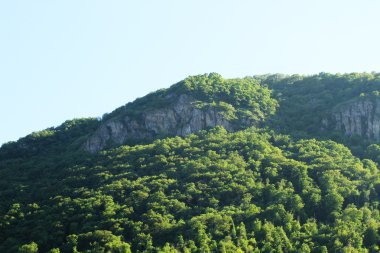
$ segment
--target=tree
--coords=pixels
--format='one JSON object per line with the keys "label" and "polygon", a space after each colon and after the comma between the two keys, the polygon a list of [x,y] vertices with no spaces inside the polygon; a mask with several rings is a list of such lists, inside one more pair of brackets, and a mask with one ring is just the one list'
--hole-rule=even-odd
{"label": "tree", "polygon": [[38,251],[38,245],[34,242],[30,242],[32,243],[22,245],[20,248],[19,246],[18,253],[37,253]]}
{"label": "tree", "polygon": [[248,243],[246,230],[245,226],[243,222],[241,222],[237,229],[238,238],[237,239],[237,246],[241,248],[243,251],[247,251],[248,247]]}
{"label": "tree", "polygon": [[344,199],[340,194],[335,191],[330,191],[324,198],[324,210],[325,214],[329,216],[333,214],[335,212],[339,212],[341,211],[344,200]]}

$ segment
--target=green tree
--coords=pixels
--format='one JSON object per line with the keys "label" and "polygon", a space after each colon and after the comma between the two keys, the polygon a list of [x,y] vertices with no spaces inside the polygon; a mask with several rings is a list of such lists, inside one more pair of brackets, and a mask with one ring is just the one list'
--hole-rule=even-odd
{"label": "green tree", "polygon": [[20,248],[19,246],[18,253],[37,253],[38,251],[38,245],[34,242],[30,242],[32,243],[22,245]]}

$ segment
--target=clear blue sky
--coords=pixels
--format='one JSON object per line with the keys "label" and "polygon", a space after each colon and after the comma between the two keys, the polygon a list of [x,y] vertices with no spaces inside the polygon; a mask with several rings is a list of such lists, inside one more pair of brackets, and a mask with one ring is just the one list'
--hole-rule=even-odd
{"label": "clear blue sky", "polygon": [[243,77],[249,75],[269,73],[308,74],[323,72],[363,72],[380,71],[380,0],[321,0],[317,1],[299,0],[193,0],[189,1],[167,0],[155,1],[141,0],[137,1],[119,0],[46,0],[0,1],[0,144],[52,126],[56,126],[66,120],[78,117],[99,116],[159,88],[166,87],[190,75],[216,71],[226,77]]}

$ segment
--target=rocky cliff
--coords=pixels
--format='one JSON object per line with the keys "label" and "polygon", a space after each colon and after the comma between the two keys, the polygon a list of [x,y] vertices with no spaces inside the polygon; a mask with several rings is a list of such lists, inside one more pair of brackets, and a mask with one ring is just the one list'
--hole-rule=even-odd
{"label": "rocky cliff", "polygon": [[201,109],[196,106],[196,100],[190,96],[183,94],[178,96],[171,104],[165,107],[147,110],[142,113],[138,119],[134,118],[127,114],[120,117],[113,118],[106,120],[84,144],[84,150],[91,152],[96,152],[103,149],[110,144],[122,144],[127,141],[140,140],[149,140],[161,136],[184,136],[201,130],[220,125],[232,132],[233,127],[230,121],[221,113],[214,108]]}
{"label": "rocky cliff", "polygon": [[271,97],[271,92],[265,85],[261,85],[256,79],[247,77],[242,79],[226,79],[215,73],[191,76],[166,89],[162,89],[149,94],[115,110],[103,118],[100,125],[95,132],[90,135],[82,146],[85,151],[96,152],[105,148],[130,143],[149,141],[156,138],[175,136],[185,136],[198,131],[217,126],[222,126],[229,131],[239,130],[263,122],[270,115],[274,114],[278,105],[277,101]]}
{"label": "rocky cliff", "polygon": [[362,99],[357,99],[339,106],[334,109],[330,119],[325,119],[323,122],[325,126],[333,127],[335,130],[343,132],[346,136],[350,136],[357,135],[370,140],[380,141],[380,98],[360,98]]}

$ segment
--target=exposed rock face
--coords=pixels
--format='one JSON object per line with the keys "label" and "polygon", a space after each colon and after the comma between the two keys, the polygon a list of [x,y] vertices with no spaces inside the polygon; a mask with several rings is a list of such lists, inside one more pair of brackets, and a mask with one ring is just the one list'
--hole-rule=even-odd
{"label": "exposed rock face", "polygon": [[371,140],[380,141],[380,98],[374,99],[361,99],[336,108],[332,114],[332,118],[328,124],[325,119],[322,123],[325,125],[329,125],[331,126],[330,122],[334,122],[333,126],[336,130],[341,131],[348,136],[357,135]]}
{"label": "exposed rock face", "polygon": [[109,143],[122,144],[129,140],[137,140],[152,139],[158,136],[185,136],[203,129],[220,125],[230,131],[233,130],[232,124],[221,114],[212,108],[205,110],[196,108],[194,104],[195,100],[184,94],[179,96],[171,106],[151,110],[144,112],[139,121],[127,115],[121,118],[114,119],[110,119],[104,122],[88,140],[84,143],[84,150],[91,152],[96,152],[106,147]]}

